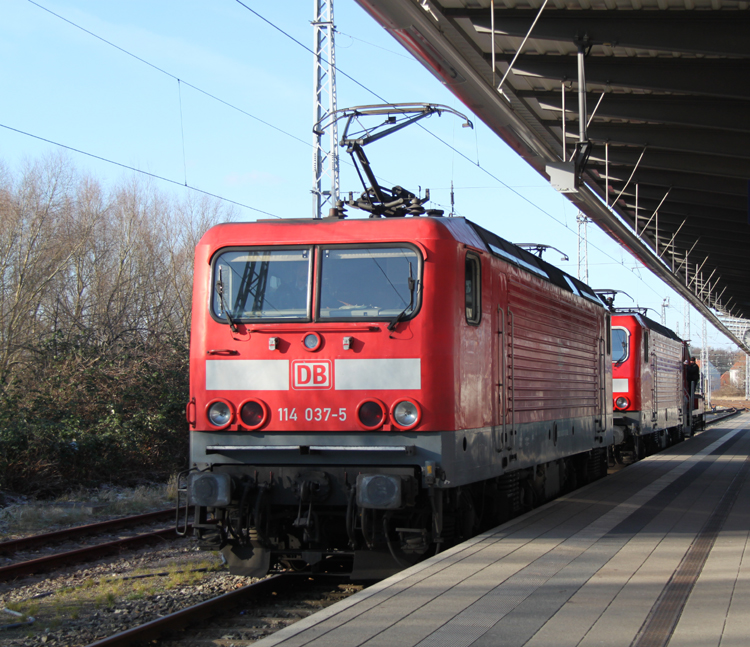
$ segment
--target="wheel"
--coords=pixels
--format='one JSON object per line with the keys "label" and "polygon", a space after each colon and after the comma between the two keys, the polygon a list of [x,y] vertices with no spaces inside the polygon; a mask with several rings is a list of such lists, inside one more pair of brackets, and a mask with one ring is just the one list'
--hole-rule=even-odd
{"label": "wheel", "polygon": [[634,460],[641,460],[646,457],[646,453],[645,440],[642,436],[636,435],[633,436],[634,452]]}

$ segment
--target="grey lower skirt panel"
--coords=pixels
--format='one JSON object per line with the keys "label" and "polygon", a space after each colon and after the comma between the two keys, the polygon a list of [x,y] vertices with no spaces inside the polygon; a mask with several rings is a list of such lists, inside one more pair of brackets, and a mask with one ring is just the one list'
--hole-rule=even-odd
{"label": "grey lower skirt panel", "polygon": [[425,473],[428,463],[437,469],[437,487],[456,487],[603,447],[612,443],[611,421],[605,421],[606,432],[601,432],[601,423],[589,418],[519,424],[515,430],[491,427],[466,430],[425,433],[358,433],[333,436],[324,432],[292,434],[234,433],[191,432],[191,463],[200,469],[214,464],[229,465],[278,465],[311,468],[336,467],[417,466]]}

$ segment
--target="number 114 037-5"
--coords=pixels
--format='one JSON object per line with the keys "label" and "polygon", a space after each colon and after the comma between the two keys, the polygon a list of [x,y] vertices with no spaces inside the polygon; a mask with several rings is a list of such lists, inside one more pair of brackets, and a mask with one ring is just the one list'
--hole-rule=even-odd
{"label": "number 114 037-5", "polygon": [[[330,419],[336,419],[342,421],[346,420],[347,414],[345,408],[340,408],[337,413],[333,413],[331,408],[304,408],[304,420],[310,422],[314,421],[318,422],[323,421],[327,421]],[[298,414],[296,408],[278,408],[278,412],[279,420],[284,422],[289,421],[298,421]]]}

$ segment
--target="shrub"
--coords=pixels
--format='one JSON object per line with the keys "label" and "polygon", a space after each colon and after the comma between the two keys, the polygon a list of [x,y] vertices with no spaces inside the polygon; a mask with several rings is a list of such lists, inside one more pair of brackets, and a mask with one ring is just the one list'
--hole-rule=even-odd
{"label": "shrub", "polygon": [[183,410],[188,398],[188,351],[173,340],[149,347],[121,349],[117,358],[105,356],[93,363],[80,361],[83,354],[80,346],[61,350],[35,374],[19,377],[0,402],[0,488],[38,496],[56,495],[70,488],[108,483],[131,485],[157,480],[167,480],[171,474],[183,468],[187,461],[188,433]]}

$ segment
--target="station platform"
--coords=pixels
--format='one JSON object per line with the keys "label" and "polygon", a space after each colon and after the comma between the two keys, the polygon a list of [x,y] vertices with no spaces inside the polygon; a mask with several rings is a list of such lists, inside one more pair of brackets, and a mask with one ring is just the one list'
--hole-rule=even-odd
{"label": "station platform", "polygon": [[703,433],[539,508],[397,574],[260,641],[254,646],[377,647],[619,646],[730,647],[750,644],[750,478],[750,412],[718,423]]}

